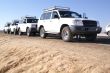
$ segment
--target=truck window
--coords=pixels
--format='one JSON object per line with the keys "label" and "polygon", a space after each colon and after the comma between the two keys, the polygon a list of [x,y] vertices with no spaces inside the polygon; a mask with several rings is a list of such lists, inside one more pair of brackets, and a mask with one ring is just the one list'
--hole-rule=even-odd
{"label": "truck window", "polygon": [[51,15],[51,12],[47,13],[46,12],[45,19],[50,19]]}
{"label": "truck window", "polygon": [[75,12],[69,11],[59,11],[61,17],[64,18],[81,18],[81,15]]}
{"label": "truck window", "polygon": [[50,12],[42,14],[40,20],[49,19],[50,19],[52,13]]}
{"label": "truck window", "polygon": [[14,25],[18,25],[19,21],[14,21],[16,22],[13,22]]}
{"label": "truck window", "polygon": [[59,17],[57,12],[53,12],[52,16],[52,20],[53,19],[59,18]]}
{"label": "truck window", "polygon": [[9,27],[11,25],[9,24],[5,25]]}
{"label": "truck window", "polygon": [[44,20],[45,18],[45,14],[46,13],[42,14],[40,20]]}
{"label": "truck window", "polygon": [[26,19],[25,20],[24,18],[23,23],[26,23]]}

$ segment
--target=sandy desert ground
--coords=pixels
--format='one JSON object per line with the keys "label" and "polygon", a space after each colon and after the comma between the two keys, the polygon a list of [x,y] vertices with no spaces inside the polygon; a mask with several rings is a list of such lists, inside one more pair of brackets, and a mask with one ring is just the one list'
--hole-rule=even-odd
{"label": "sandy desert ground", "polygon": [[0,33],[0,73],[110,73],[110,38],[109,38],[106,36],[99,36],[95,42],[88,42],[84,40],[76,40],[75,38],[73,42],[64,42],[60,39],[55,37],[49,37],[46,39],[41,39],[40,37],[36,36],[33,37],[21,36],[8,35],[6,34]]}

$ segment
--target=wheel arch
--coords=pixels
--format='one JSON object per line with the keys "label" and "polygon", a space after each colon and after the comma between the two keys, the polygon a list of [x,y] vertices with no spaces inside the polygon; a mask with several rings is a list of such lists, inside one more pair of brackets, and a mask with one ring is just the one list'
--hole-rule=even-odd
{"label": "wheel arch", "polygon": [[60,30],[60,35],[62,30],[62,29],[67,26],[70,26],[67,24],[62,24]]}
{"label": "wheel arch", "polygon": [[110,29],[107,33],[108,36],[110,32]]}
{"label": "wheel arch", "polygon": [[40,26],[38,29],[38,32],[40,32],[40,29],[45,26],[41,25]]}
{"label": "wheel arch", "polygon": [[18,27],[18,32],[20,29],[20,27]]}
{"label": "wheel arch", "polygon": [[26,27],[26,32],[27,30],[27,29],[30,27]]}

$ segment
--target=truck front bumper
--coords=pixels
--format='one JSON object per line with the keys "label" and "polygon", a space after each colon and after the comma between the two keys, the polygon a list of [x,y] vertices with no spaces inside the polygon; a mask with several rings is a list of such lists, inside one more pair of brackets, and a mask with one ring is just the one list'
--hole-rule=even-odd
{"label": "truck front bumper", "polygon": [[31,28],[31,32],[37,32],[37,28]]}
{"label": "truck front bumper", "polygon": [[70,26],[70,29],[73,34],[96,34],[101,32],[102,28],[100,27],[90,27],[78,26]]}

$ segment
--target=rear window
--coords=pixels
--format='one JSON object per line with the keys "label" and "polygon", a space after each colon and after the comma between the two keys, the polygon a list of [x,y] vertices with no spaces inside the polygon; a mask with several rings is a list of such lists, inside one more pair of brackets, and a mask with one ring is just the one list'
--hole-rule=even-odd
{"label": "rear window", "polygon": [[49,12],[47,13],[42,14],[40,20],[50,19],[51,18],[51,14],[53,13]]}

